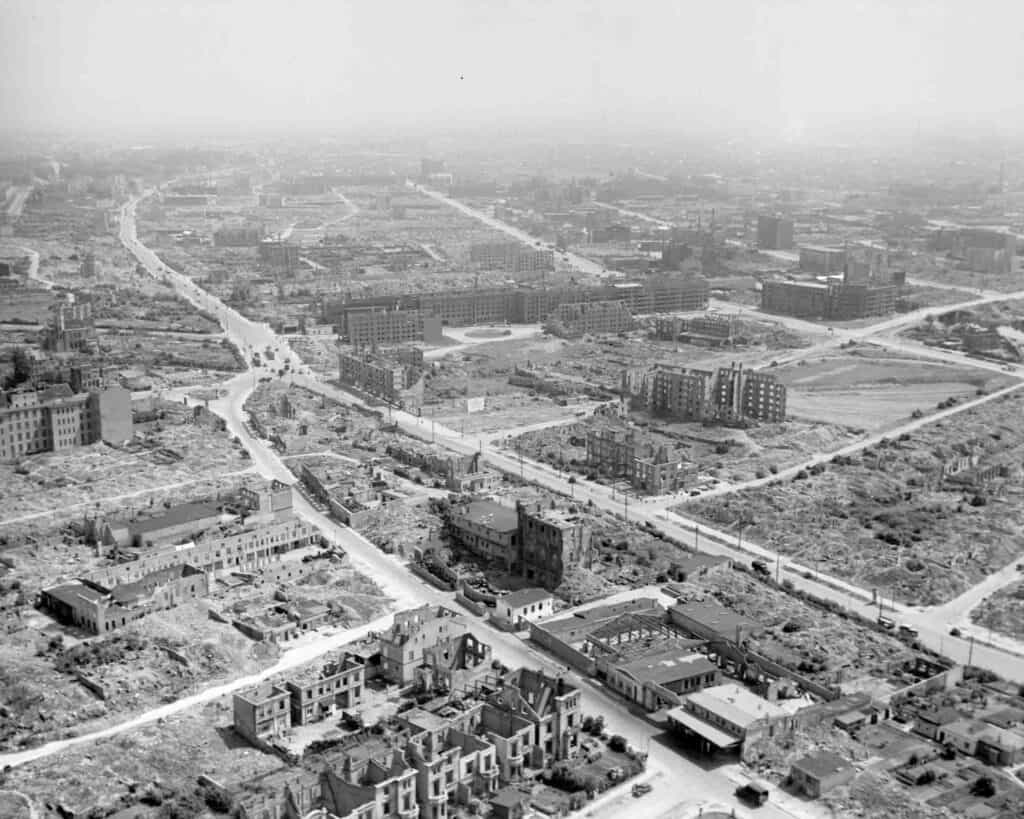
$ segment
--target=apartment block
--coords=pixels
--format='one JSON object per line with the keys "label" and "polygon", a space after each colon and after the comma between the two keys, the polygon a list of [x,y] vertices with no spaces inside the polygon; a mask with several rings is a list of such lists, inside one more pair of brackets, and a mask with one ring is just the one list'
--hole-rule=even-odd
{"label": "apartment block", "polygon": [[587,468],[604,476],[627,481],[639,492],[654,494],[664,494],[678,491],[691,485],[697,474],[696,466],[687,462],[680,454],[664,446],[655,447],[648,437],[639,435],[636,431],[593,430],[588,432],[586,442]]}
{"label": "apartment block", "polygon": [[407,763],[416,769],[416,795],[421,807],[421,816],[442,818],[449,814],[449,806],[466,805],[474,797],[487,798],[497,791],[499,776],[497,753],[494,744],[475,732],[481,721],[483,703],[469,701],[458,707],[449,704],[435,713],[416,707],[397,718],[407,732],[405,739],[405,756]]}
{"label": "apartment block", "polygon": [[268,743],[287,734],[292,728],[290,702],[291,694],[285,687],[268,683],[264,683],[256,689],[233,695],[233,725],[236,732],[253,744]]}
{"label": "apartment block", "polygon": [[560,585],[566,571],[576,567],[588,567],[591,557],[591,530],[580,515],[559,509],[544,508],[540,503],[528,504],[517,502],[518,527],[518,558],[512,569],[528,580],[551,590]]}
{"label": "apartment block", "polygon": [[479,669],[490,659],[490,647],[482,643],[471,633],[464,617],[449,608],[425,606],[396,614],[393,626],[380,637],[382,675],[391,682],[406,685],[419,681],[429,689],[440,683],[450,689],[455,672]]}
{"label": "apartment block", "polygon": [[447,514],[446,523],[449,533],[457,543],[483,559],[500,563],[504,569],[552,590],[562,582],[565,571],[575,567],[588,565],[591,557],[591,530],[580,515],[556,509],[547,509],[538,504],[518,503],[515,509],[487,500],[475,500],[452,507]]}
{"label": "apartment block", "polygon": [[[439,319],[443,325],[462,326],[485,323],[535,323],[543,321],[562,304],[587,303],[610,301],[623,303],[632,315],[704,310],[708,306],[709,284],[703,277],[675,273],[651,276],[633,281],[594,287],[483,288],[464,291],[429,293],[407,293],[401,295],[325,303],[322,310],[325,322],[335,324],[352,339],[361,339],[364,325],[372,320],[364,318],[353,320],[353,316],[371,312],[419,313]],[[415,331],[411,331],[408,338],[376,341],[382,345],[417,339]],[[372,337],[357,343],[370,345]],[[397,317],[389,320],[399,322]]]}
{"label": "apartment block", "polygon": [[339,352],[339,380],[341,384],[353,387],[371,395],[392,403],[399,403],[406,407],[422,404],[423,383],[421,367],[405,364],[398,360],[382,354],[363,350],[352,353]]}
{"label": "apartment block", "polygon": [[580,691],[561,677],[552,677],[540,671],[523,668],[508,672],[502,679],[500,687],[489,699],[490,708],[485,708],[482,723],[487,730],[506,742],[496,742],[506,780],[517,779],[516,768],[521,777],[523,764],[533,768],[543,768],[572,756],[579,750],[579,734],[582,723]]}
{"label": "apartment block", "polygon": [[793,246],[793,224],[792,220],[770,215],[759,215],[757,226],[757,245],[759,249],[770,250],[790,250]]}
{"label": "apartment block", "polygon": [[271,268],[282,271],[292,271],[299,267],[299,255],[300,249],[298,245],[282,241],[269,239],[264,239],[258,243],[260,260]]}
{"label": "apartment block", "polygon": [[736,335],[737,325],[735,316],[714,314],[709,313],[702,316],[687,317],[681,316],[657,316],[655,323],[655,337],[663,340],[718,345],[731,343]]}
{"label": "apartment block", "polygon": [[843,272],[846,264],[846,250],[841,247],[833,247],[817,245],[800,245],[799,250],[799,266],[800,270],[821,275],[829,275]]}
{"label": "apartment block", "polygon": [[117,388],[75,394],[66,383],[39,390],[18,390],[0,394],[0,459],[9,459],[44,452],[60,452],[79,446],[105,441],[112,444],[121,444],[131,439],[133,432],[130,392]]}
{"label": "apartment block", "polygon": [[633,317],[628,307],[623,302],[607,301],[561,304],[548,317],[545,328],[551,334],[565,338],[577,338],[590,334],[605,334],[625,332],[633,328]]}
{"label": "apartment block", "polygon": [[224,226],[215,231],[213,237],[215,247],[254,247],[259,246],[264,237],[265,231],[262,225],[244,225],[242,226]]}
{"label": "apartment block", "polygon": [[333,717],[339,711],[359,708],[363,703],[364,681],[364,664],[352,656],[343,653],[339,658],[330,660],[319,668],[309,669],[306,673],[287,679],[284,685],[290,695],[291,724],[296,725],[305,725]]}
{"label": "apartment block", "polygon": [[725,423],[751,420],[773,422],[785,420],[787,388],[771,374],[750,370],[734,365],[728,368],[720,368],[717,372],[659,367],[647,371],[627,370],[623,375],[623,391],[654,414],[681,420],[715,421]]}
{"label": "apartment block", "polygon": [[511,273],[529,272],[554,269],[554,256],[552,251],[532,248],[518,242],[497,242],[473,244],[470,249],[470,261],[481,270],[500,270]]}
{"label": "apartment block", "polygon": [[356,348],[368,348],[422,341],[433,344],[442,342],[441,320],[437,316],[427,315],[418,310],[405,310],[369,309],[346,312],[344,333],[349,343]]}
{"label": "apartment block", "polygon": [[870,316],[887,315],[895,311],[898,288],[891,284],[881,284],[869,281],[861,283],[833,282],[828,284],[814,281],[780,281],[770,280],[763,283],[761,309],[768,312],[810,319],[853,320]]}
{"label": "apartment block", "polygon": [[85,300],[77,301],[61,301],[53,307],[54,316],[42,332],[41,343],[43,349],[57,353],[94,351],[98,346],[97,335],[92,310],[92,302]]}

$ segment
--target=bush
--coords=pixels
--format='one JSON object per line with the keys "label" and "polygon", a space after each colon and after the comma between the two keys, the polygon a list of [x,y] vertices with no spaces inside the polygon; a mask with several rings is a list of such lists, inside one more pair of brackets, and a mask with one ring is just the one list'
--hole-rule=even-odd
{"label": "bush", "polygon": [[982,798],[988,798],[994,796],[996,792],[995,784],[991,777],[985,776],[981,776],[973,783],[970,790],[972,795]]}
{"label": "bush", "polygon": [[625,738],[621,735],[616,734],[611,737],[609,741],[609,748],[614,752],[623,753],[627,750],[628,744]]}

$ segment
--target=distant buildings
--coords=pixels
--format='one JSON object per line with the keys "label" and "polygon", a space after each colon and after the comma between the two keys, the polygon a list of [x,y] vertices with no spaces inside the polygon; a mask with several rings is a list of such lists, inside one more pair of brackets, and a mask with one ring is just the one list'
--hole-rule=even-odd
{"label": "distant buildings", "polygon": [[0,394],[0,461],[45,452],[57,452],[102,441],[120,445],[133,437],[133,428],[130,392],[117,388],[75,393],[66,383],[39,390],[16,390]]}
{"label": "distant buildings", "polygon": [[657,447],[649,441],[649,437],[640,435],[635,431],[592,430],[587,432],[586,445],[586,460],[587,468],[612,479],[628,481],[633,488],[640,492],[652,494],[664,494],[679,491],[691,483],[697,474],[696,467],[679,454],[664,446]]}
{"label": "distant buildings", "polygon": [[757,245],[759,249],[770,250],[790,250],[793,246],[793,224],[792,220],[770,215],[759,215],[757,226]]}
{"label": "distant buildings", "polygon": [[417,348],[380,352],[363,351],[351,353],[339,352],[339,380],[341,384],[352,387],[389,402],[407,407],[416,406],[422,403],[423,385],[423,352]]}
{"label": "distant buildings", "polygon": [[296,518],[291,508],[291,488],[276,483],[264,492],[242,491],[239,501],[249,515],[240,523],[216,505],[185,504],[159,516],[132,521],[111,521],[93,526],[101,546],[111,546],[114,557],[121,561],[74,581],[42,590],[42,604],[60,620],[100,634],[116,630],[158,609],[172,608],[185,600],[207,596],[213,577],[220,572],[257,572],[279,561],[284,553],[310,544],[316,535],[314,528]]}
{"label": "distant buildings", "polygon": [[786,418],[786,387],[771,374],[745,369],[740,364],[726,368],[719,368],[718,372],[658,366],[653,369],[631,369],[623,373],[622,392],[654,414],[678,420],[726,423],[742,423],[748,421],[781,422]]}
{"label": "distant buildings", "polygon": [[763,282],[761,306],[762,311],[811,319],[826,319],[840,321],[892,314],[895,310],[898,288],[891,284],[831,282],[767,280]]}
{"label": "distant buildings", "polygon": [[629,331],[633,325],[633,317],[628,307],[621,302],[611,301],[601,301],[588,303],[563,303],[549,315],[545,325],[546,331],[554,335],[565,338],[577,338],[591,334],[608,334]]}
{"label": "distant buildings", "polygon": [[261,225],[243,225],[241,226],[224,226],[217,229],[213,234],[214,245],[218,247],[255,247],[260,245],[265,235],[265,228]]}
{"label": "distant buildings", "polygon": [[573,568],[588,565],[591,557],[591,530],[579,515],[555,509],[546,509],[537,504],[518,503],[515,509],[488,500],[476,500],[452,507],[447,516],[448,531],[456,542],[483,559],[502,564],[505,570],[550,589],[556,588],[562,581],[565,572]]}
{"label": "distant buildings", "polygon": [[844,248],[815,245],[800,245],[799,250],[799,267],[801,271],[823,275],[829,275],[843,272],[846,264],[846,252]]}
{"label": "distant buildings", "polygon": [[658,316],[655,325],[655,337],[662,340],[714,345],[728,344],[732,342],[736,333],[737,323],[735,316],[709,313],[702,316],[689,317],[679,316]]}
{"label": "distant buildings", "polygon": [[[323,308],[324,320],[338,326],[341,332],[352,338],[360,337],[360,331],[353,329],[353,316],[380,311],[384,313],[416,314],[421,317],[410,321],[425,321],[428,317],[437,318],[443,325],[464,326],[486,323],[541,323],[562,305],[601,302],[621,302],[632,315],[680,312],[707,309],[709,295],[708,280],[698,276],[666,273],[614,284],[591,287],[530,287],[478,289],[440,293],[409,293],[404,295],[325,303]],[[402,343],[396,340],[380,340],[377,344]],[[404,340],[416,340],[417,330]]]}
{"label": "distant buildings", "polygon": [[299,246],[288,242],[270,239],[263,239],[258,243],[260,259],[269,267],[276,270],[288,272],[293,271],[299,266]]}
{"label": "distant buildings", "polygon": [[79,352],[95,350],[97,346],[97,337],[91,300],[61,301],[54,308],[54,316],[49,326],[44,329],[41,341],[43,349],[53,352]]}
{"label": "distant buildings", "polygon": [[438,317],[425,314],[419,310],[407,310],[368,309],[345,312],[343,326],[340,331],[354,348],[376,347],[414,342],[425,342],[429,344],[437,344],[443,341],[441,321]]}
{"label": "distant buildings", "polygon": [[470,249],[470,259],[472,264],[481,270],[499,270],[511,273],[519,273],[554,269],[554,253],[550,250],[533,248],[518,242],[475,243]]}

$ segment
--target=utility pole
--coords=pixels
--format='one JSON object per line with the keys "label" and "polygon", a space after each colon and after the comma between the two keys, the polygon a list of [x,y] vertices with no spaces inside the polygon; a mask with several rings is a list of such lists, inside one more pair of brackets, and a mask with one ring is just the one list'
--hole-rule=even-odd
{"label": "utility pole", "polygon": [[972,634],[969,639],[969,652],[967,664],[968,668],[972,665],[973,656],[973,652],[975,639]]}
{"label": "utility pole", "polygon": [[700,532],[699,525],[695,523],[694,532],[695,539],[694,542],[694,547],[695,551],[699,551],[699,538]]}

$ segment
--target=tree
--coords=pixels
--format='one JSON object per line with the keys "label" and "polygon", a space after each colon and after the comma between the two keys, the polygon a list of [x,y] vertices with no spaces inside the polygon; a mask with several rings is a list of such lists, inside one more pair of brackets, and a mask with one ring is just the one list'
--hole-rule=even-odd
{"label": "tree", "polygon": [[971,794],[983,798],[988,798],[995,795],[996,791],[995,784],[991,777],[985,776],[981,776],[971,785]]}
{"label": "tree", "polygon": [[611,751],[619,753],[624,753],[628,748],[627,740],[621,735],[616,734],[611,737],[608,744]]}

